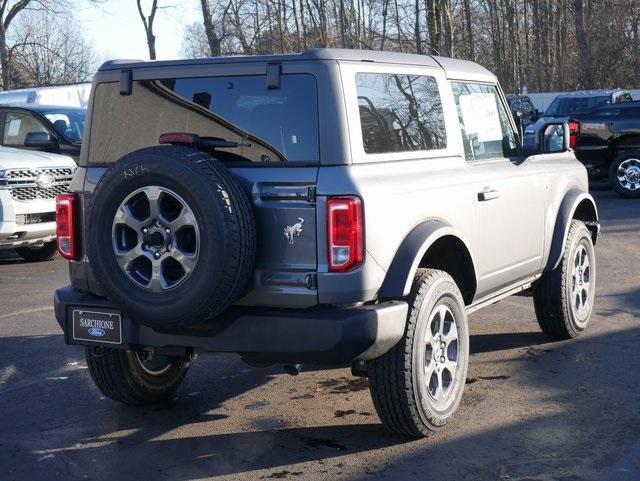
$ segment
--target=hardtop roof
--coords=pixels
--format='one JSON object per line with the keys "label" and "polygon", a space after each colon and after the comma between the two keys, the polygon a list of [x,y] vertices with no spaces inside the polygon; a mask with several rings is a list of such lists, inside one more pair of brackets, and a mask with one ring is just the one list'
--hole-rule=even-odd
{"label": "hardtop roof", "polygon": [[230,63],[264,62],[262,63],[277,62],[325,60],[348,61],[438,67],[442,68],[450,78],[474,78],[494,81],[495,77],[490,71],[473,62],[436,56],[383,51],[328,48],[312,48],[300,53],[261,55],[246,55],[215,57],[195,59],[167,60],[157,61],[131,60],[113,60],[105,62],[98,71],[108,71],[149,67],[167,67]]}

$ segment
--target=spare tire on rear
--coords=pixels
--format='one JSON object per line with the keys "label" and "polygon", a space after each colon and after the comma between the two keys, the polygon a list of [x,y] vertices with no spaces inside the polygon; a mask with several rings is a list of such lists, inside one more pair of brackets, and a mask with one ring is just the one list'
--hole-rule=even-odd
{"label": "spare tire on rear", "polygon": [[177,329],[212,319],[229,307],[245,290],[251,277],[255,253],[256,231],[249,197],[224,166],[210,155],[185,146],[156,146],[142,149],[128,154],[111,167],[100,180],[94,192],[86,231],[88,254],[96,280],[108,298],[119,308],[137,322],[154,328]]}

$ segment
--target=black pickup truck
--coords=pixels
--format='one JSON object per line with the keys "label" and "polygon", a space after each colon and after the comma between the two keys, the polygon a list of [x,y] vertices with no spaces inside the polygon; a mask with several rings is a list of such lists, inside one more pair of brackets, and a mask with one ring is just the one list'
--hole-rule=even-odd
{"label": "black pickup truck", "polygon": [[602,178],[608,175],[611,186],[623,197],[640,197],[640,101],[634,101],[600,107],[589,113],[574,115],[569,119],[571,146],[574,150],[577,158],[584,163],[593,178]]}
{"label": "black pickup truck", "polygon": [[640,102],[633,101],[629,93],[622,89],[575,92],[558,95],[540,119],[524,128],[524,142],[526,146],[534,141],[538,129],[550,120],[566,121],[569,125],[570,133],[570,145],[578,158],[587,168],[592,179],[608,178],[613,188],[623,197],[640,197]]}

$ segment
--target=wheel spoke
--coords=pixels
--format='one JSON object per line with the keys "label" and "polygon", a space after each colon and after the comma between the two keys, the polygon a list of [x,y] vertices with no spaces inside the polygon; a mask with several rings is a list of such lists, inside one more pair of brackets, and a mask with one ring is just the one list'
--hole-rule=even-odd
{"label": "wheel spoke", "polygon": [[425,367],[425,374],[427,382],[428,385],[435,370],[436,366],[435,361],[434,363],[433,357],[432,359]]}
{"label": "wheel spoke", "polygon": [[148,286],[152,291],[156,292],[164,290],[168,287],[166,282],[162,273],[162,269],[161,262],[154,259],[152,262],[152,269],[151,278]]}
{"label": "wheel spoke", "polygon": [[150,217],[152,219],[158,219],[160,216],[160,204],[159,199],[162,192],[158,187],[154,186],[150,186],[146,188],[145,187],[144,192],[147,197],[149,203]]}
{"label": "wheel spoke", "polygon": [[440,400],[443,394],[442,370],[438,371],[436,371],[437,384],[436,388],[436,392],[434,396],[435,400]]}
{"label": "wheel spoke", "polygon": [[189,273],[195,268],[196,262],[196,255],[194,254],[183,253],[179,249],[175,248],[169,251],[169,255],[181,265],[187,275]]}
{"label": "wheel spoke", "polygon": [[125,270],[129,270],[132,262],[142,256],[145,256],[146,254],[139,245],[128,251],[115,250],[116,260],[121,267]]}
{"label": "wheel spoke", "polygon": [[116,213],[114,217],[114,224],[123,224],[131,228],[137,233],[139,233],[143,225],[143,221],[141,221],[134,217],[131,213],[129,207],[123,205]]}
{"label": "wheel spoke", "polygon": [[193,226],[197,225],[195,218],[192,213],[183,207],[183,208],[179,216],[174,220],[168,224],[169,229],[173,232],[177,232],[181,228],[187,226]]}
{"label": "wheel spoke", "polygon": [[443,337],[448,346],[451,342],[458,340],[458,336],[457,327],[455,323],[455,321],[453,321],[450,326],[449,330]]}
{"label": "wheel spoke", "polygon": [[444,368],[448,370],[451,375],[453,380],[458,365],[456,361],[446,359],[448,360],[445,363]]}
{"label": "wheel spoke", "polygon": [[440,335],[443,335],[445,319],[446,318],[447,308],[445,305],[440,305],[438,309],[439,323],[439,329],[438,331]]}

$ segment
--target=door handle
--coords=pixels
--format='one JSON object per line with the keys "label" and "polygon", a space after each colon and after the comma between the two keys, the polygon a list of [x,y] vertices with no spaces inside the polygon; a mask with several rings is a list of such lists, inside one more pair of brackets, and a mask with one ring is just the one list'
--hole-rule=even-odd
{"label": "door handle", "polygon": [[487,189],[483,191],[478,193],[478,200],[482,202],[483,201],[487,201],[499,198],[500,194],[497,190],[489,189]]}

